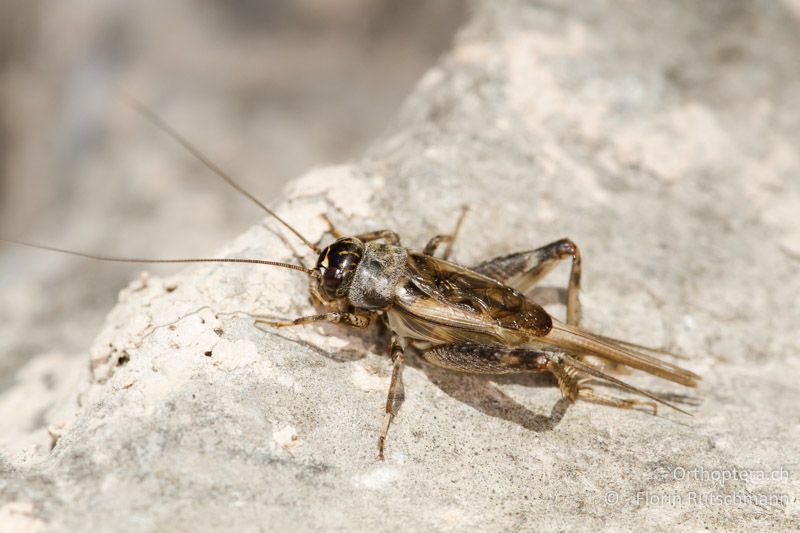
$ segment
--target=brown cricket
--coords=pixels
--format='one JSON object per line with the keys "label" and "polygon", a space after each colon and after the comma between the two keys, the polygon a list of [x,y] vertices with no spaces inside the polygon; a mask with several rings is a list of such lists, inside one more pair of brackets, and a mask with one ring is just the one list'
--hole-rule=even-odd
{"label": "brown cricket", "polygon": [[[579,301],[581,257],[577,244],[566,238],[535,249],[497,257],[467,268],[447,260],[467,209],[463,210],[452,233],[433,237],[420,253],[402,246],[398,234],[390,230],[380,230],[354,236],[343,236],[325,216],[335,241],[321,250],[231,178],[165,122],[134,99],[132,104],[160,129],[173,138],[214,173],[286,227],[319,256],[314,267],[257,259],[151,259],[106,257],[9,239],[0,239],[12,243],[104,261],[143,263],[187,263],[210,262],[260,264],[297,270],[308,274],[311,299],[326,312],[283,322],[256,320],[255,324],[278,328],[326,321],[364,329],[376,320],[384,320],[393,334],[390,347],[392,374],[378,444],[379,459],[383,459],[387,433],[398,403],[405,349],[413,346],[425,361],[439,367],[460,372],[492,375],[548,372],[555,376],[563,396],[571,402],[581,399],[621,408],[649,407],[656,415],[658,403],[688,414],[683,410],[653,394],[623,382],[585,358],[591,357],[642,371],[688,387],[695,387],[701,378],[694,373],[655,357],[666,352],[590,333],[580,327],[581,310]],[[559,321],[526,295],[559,261],[571,259],[571,270],[566,292],[566,322]],[[649,399],[645,400],[607,396],[594,391],[589,381],[602,382]],[[447,244],[440,258],[435,255],[441,244]]]}

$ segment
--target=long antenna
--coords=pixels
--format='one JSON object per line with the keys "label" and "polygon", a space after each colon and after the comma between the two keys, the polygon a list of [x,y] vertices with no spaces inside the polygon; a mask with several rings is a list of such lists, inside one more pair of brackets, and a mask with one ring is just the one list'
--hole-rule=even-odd
{"label": "long antenna", "polygon": [[199,258],[159,259],[137,258],[127,258],[103,256],[42,245],[14,239],[0,238],[0,242],[5,242],[41,250],[60,253],[79,257],[108,262],[129,263],[159,264],[162,263],[233,263],[256,264],[281,267],[297,271],[303,272],[309,275],[314,275],[312,270],[301,266],[289,263],[254,259],[220,258]]}
{"label": "long antenna", "polygon": [[228,174],[207,157],[197,148],[143,103],[127,93],[122,91],[132,106],[155,126],[181,145],[194,157],[206,167],[244,196],[260,207],[264,211],[276,219],[293,233],[307,246],[316,253],[320,254],[320,249],[314,245],[287,222],[270,209],[266,205],[245,189]]}

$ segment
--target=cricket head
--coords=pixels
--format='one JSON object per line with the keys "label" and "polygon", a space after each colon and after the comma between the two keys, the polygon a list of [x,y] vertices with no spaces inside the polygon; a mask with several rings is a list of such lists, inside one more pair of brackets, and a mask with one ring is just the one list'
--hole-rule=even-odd
{"label": "cricket head", "polygon": [[313,270],[318,285],[319,293],[326,301],[333,301],[345,297],[352,281],[356,268],[363,257],[365,248],[363,242],[353,237],[345,237],[337,240],[323,249],[320,253],[316,264]]}

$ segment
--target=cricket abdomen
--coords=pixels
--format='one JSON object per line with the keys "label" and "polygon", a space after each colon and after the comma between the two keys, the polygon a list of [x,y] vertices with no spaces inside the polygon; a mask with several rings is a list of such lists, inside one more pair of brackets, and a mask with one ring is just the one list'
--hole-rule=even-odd
{"label": "cricket abdomen", "polygon": [[408,253],[406,275],[396,282],[394,305],[387,309],[390,325],[395,332],[402,336],[429,341],[435,344],[462,341],[503,345],[509,347],[522,347],[547,334],[552,327],[553,321],[544,309],[514,289],[466,268],[424,254]]}

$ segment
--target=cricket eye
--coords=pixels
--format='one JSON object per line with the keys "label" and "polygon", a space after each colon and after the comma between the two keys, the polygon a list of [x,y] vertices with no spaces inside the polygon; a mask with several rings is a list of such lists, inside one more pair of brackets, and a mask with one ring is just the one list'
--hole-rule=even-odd
{"label": "cricket eye", "polygon": [[324,293],[330,297],[335,298],[337,292],[344,278],[343,273],[337,269],[327,269],[323,267],[320,282]]}

